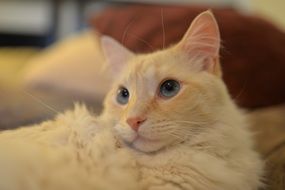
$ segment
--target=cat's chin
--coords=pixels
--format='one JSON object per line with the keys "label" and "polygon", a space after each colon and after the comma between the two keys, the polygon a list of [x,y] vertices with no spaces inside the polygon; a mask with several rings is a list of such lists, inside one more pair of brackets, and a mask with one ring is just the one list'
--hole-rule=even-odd
{"label": "cat's chin", "polygon": [[135,149],[142,152],[146,152],[148,153],[158,151],[166,146],[167,143],[165,141],[161,140],[158,139],[158,140],[149,139],[141,136],[137,136],[133,141],[134,142],[129,143],[130,146]]}

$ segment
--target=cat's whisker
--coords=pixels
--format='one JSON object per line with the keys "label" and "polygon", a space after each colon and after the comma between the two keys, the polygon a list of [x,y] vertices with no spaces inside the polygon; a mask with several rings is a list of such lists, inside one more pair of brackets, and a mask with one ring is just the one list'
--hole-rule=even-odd
{"label": "cat's whisker", "polygon": [[161,8],[161,17],[162,31],[162,49],[166,48],[165,47],[165,30],[164,21],[163,8]]}
{"label": "cat's whisker", "polygon": [[186,136],[199,134],[201,132],[199,130],[185,129],[187,130],[180,128],[178,132],[178,130],[174,130],[175,133],[180,136]]}
{"label": "cat's whisker", "polygon": [[179,140],[183,141],[186,140],[182,137],[174,133],[166,133],[169,135]]}
{"label": "cat's whisker", "polygon": [[56,109],[49,105],[44,102],[44,101],[30,93],[24,90],[23,91],[23,92],[34,100],[42,105],[46,108],[53,112],[53,113],[57,114],[61,113],[60,112],[56,110]]}
{"label": "cat's whisker", "polygon": [[123,33],[121,41],[122,41],[122,44],[125,44],[125,39],[126,41],[127,34],[131,26],[134,22],[136,18],[135,17],[131,19],[131,20],[127,25],[124,32]]}
{"label": "cat's whisker", "polygon": [[178,123],[187,124],[196,125],[194,126],[199,126],[204,125],[210,123],[208,122],[193,121],[177,120],[173,120],[171,121],[165,122],[157,124],[154,126],[159,126],[170,125],[174,126]]}
{"label": "cat's whisker", "polygon": [[233,99],[234,100],[238,99],[245,91],[246,89],[247,81],[245,81],[240,91],[239,92]]}
{"label": "cat's whisker", "polygon": [[151,48],[151,51],[154,51],[155,49],[152,45],[145,40],[141,38],[134,34],[130,33],[126,34],[135,38],[146,45],[150,48]]}
{"label": "cat's whisker", "polygon": [[196,124],[200,125],[201,124],[206,124],[209,122],[197,122],[193,121],[179,120],[173,120],[173,122],[180,123],[192,124],[196,125]]}
{"label": "cat's whisker", "polygon": [[192,40],[195,39],[198,40],[196,39],[201,40],[217,40],[217,37],[213,37],[208,35],[202,34],[196,34],[189,38],[190,39]]}
{"label": "cat's whisker", "polygon": [[[200,133],[201,130],[198,128],[194,128],[190,127],[190,128],[186,126],[185,127],[181,126],[178,131],[176,127],[172,127],[176,125],[168,121],[168,124],[164,123],[165,126],[161,125],[156,125],[153,127],[157,130],[154,131],[157,132],[161,134],[168,134],[168,136],[171,132],[172,136],[175,135],[175,136],[180,138],[185,139],[185,137],[190,136],[196,135]],[[160,126],[163,126],[163,128],[159,128],[162,130],[159,130],[156,128]],[[166,126],[168,127],[165,127]]]}

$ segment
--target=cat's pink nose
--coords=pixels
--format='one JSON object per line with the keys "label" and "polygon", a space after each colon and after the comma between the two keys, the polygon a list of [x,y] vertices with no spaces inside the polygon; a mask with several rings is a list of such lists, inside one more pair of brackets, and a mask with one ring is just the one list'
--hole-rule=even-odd
{"label": "cat's pink nose", "polygon": [[146,118],[144,117],[136,116],[138,117],[132,117],[127,119],[127,122],[131,128],[135,131],[138,131],[139,128],[144,121],[145,123]]}

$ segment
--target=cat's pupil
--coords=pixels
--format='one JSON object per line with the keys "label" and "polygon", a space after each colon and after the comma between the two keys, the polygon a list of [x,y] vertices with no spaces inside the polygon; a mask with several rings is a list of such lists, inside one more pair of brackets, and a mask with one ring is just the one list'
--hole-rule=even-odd
{"label": "cat's pupil", "polygon": [[118,103],[123,105],[127,103],[128,103],[129,97],[129,91],[124,87],[120,87],[118,90],[117,97],[117,101]]}
{"label": "cat's pupil", "polygon": [[174,86],[169,82],[166,83],[164,89],[165,87],[165,90],[169,91],[173,91],[174,90]]}
{"label": "cat's pupil", "polygon": [[178,93],[180,89],[180,85],[178,81],[174,80],[166,80],[165,83],[164,81],[160,87],[160,95],[164,97],[169,98],[174,96]]}

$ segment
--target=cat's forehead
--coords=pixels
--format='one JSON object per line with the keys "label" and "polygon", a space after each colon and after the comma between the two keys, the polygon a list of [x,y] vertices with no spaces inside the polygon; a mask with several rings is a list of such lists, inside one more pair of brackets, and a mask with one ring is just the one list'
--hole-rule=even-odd
{"label": "cat's forehead", "polygon": [[156,81],[159,74],[159,68],[158,70],[159,64],[150,57],[146,56],[142,56],[144,57],[138,57],[138,58],[133,60],[130,64],[129,69],[127,74],[127,78],[128,82],[133,82],[140,83],[141,85],[143,84],[152,82],[152,83]]}
{"label": "cat's forehead", "polygon": [[156,60],[157,58],[155,56],[149,55],[145,55],[143,56],[137,56],[135,59],[131,60],[130,64],[131,72],[148,72],[150,70],[154,70],[154,66],[158,64]]}
{"label": "cat's forehead", "polygon": [[177,78],[177,73],[182,73],[179,70],[183,69],[180,64],[181,60],[179,60],[179,56],[178,55],[173,53],[169,50],[166,50],[162,51],[158,51],[154,53],[150,54],[142,55],[137,56],[130,60],[125,68],[125,70],[122,75],[122,80],[120,81],[126,84],[134,83],[136,81],[140,80],[151,81],[154,83],[158,83],[167,78]]}
{"label": "cat's forehead", "polygon": [[151,54],[138,56],[132,60],[130,61],[129,66],[128,72],[127,74],[131,76],[136,77],[143,75],[144,78],[154,77],[155,75],[158,76],[163,71],[163,67],[167,67],[167,66],[162,55],[162,53],[155,53]]}

